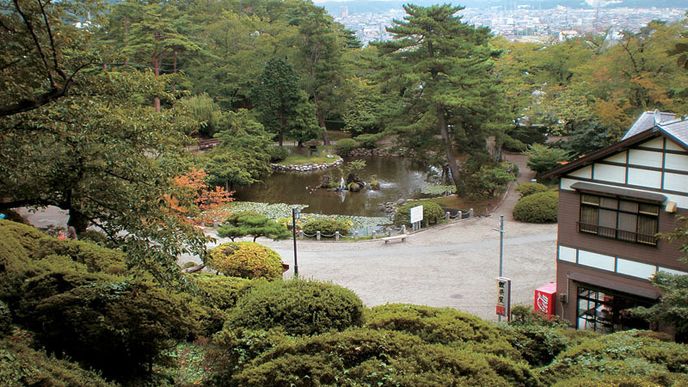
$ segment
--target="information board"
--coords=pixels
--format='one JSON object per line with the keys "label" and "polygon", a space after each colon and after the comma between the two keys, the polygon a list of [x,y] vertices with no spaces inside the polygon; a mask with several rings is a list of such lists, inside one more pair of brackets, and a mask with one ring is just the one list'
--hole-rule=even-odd
{"label": "information board", "polygon": [[420,206],[412,207],[410,210],[410,221],[412,224],[423,221],[423,207],[422,205]]}

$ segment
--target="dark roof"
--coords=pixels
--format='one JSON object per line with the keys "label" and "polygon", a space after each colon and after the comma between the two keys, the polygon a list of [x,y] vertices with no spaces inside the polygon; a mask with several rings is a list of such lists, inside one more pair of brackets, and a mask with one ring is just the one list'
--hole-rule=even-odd
{"label": "dark roof", "polygon": [[629,138],[639,133],[652,128],[659,124],[670,121],[676,120],[677,116],[673,113],[667,112],[652,111],[648,111],[641,114],[631,127],[625,134],[622,140]]}
{"label": "dark roof", "polygon": [[657,203],[662,203],[666,200],[666,196],[660,194],[642,191],[637,191],[619,187],[615,187],[596,184],[583,182],[578,182],[571,185],[571,188],[580,191],[594,193],[599,193],[616,196],[617,197],[626,198]]}
{"label": "dark roof", "polygon": [[660,112],[646,112],[641,115],[626,133],[620,142],[614,144],[581,157],[562,166],[552,169],[541,176],[546,179],[559,177],[568,172],[593,163],[598,160],[622,151],[642,141],[658,136],[662,135],[670,139],[688,151],[688,118],[678,118],[674,113]]}
{"label": "dark roof", "polygon": [[658,131],[653,129],[640,132],[634,136],[609,146],[590,153],[559,167],[552,169],[541,176],[542,178],[547,179],[559,177],[571,171],[593,163],[593,162],[624,150],[642,141],[655,137],[659,135]]}

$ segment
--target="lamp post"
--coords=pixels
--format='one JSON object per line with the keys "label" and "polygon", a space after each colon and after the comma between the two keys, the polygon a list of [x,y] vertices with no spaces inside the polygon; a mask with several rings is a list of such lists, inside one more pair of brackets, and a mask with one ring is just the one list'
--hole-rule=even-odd
{"label": "lamp post", "polygon": [[[499,265],[499,277],[497,278],[503,278],[503,266],[504,244],[504,217],[502,214],[500,217],[500,222],[499,229],[496,231],[499,231],[500,235],[500,244]],[[501,315],[498,315],[498,321],[502,322],[501,321]]]}
{"label": "lamp post", "polygon": [[292,232],[293,236],[294,258],[294,278],[298,278],[298,266],[297,253],[296,230],[296,219],[300,216],[300,212],[298,208],[292,208]]}

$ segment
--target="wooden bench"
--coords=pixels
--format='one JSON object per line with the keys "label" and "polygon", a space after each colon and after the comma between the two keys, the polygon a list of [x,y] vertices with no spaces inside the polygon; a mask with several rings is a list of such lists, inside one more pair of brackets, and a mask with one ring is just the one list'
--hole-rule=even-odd
{"label": "wooden bench", "polygon": [[409,235],[410,234],[399,234],[401,235],[397,235],[383,238],[382,239],[384,242],[386,244],[391,241],[397,240],[401,240],[401,242],[404,242]]}

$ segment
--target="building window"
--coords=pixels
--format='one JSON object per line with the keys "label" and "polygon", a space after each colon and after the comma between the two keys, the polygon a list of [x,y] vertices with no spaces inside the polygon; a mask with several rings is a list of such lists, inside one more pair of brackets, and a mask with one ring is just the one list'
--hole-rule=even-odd
{"label": "building window", "polygon": [[600,289],[587,285],[579,285],[577,296],[577,318],[576,323],[577,329],[604,332],[610,332],[628,329],[648,329],[649,325],[646,321],[633,317],[628,310],[639,306],[648,307],[654,304],[652,300],[642,298],[609,290]]}
{"label": "building window", "polygon": [[659,205],[642,203],[601,196],[586,194],[581,194],[580,219],[578,223],[579,231],[598,235],[603,237],[650,245],[656,245],[659,220]]}

